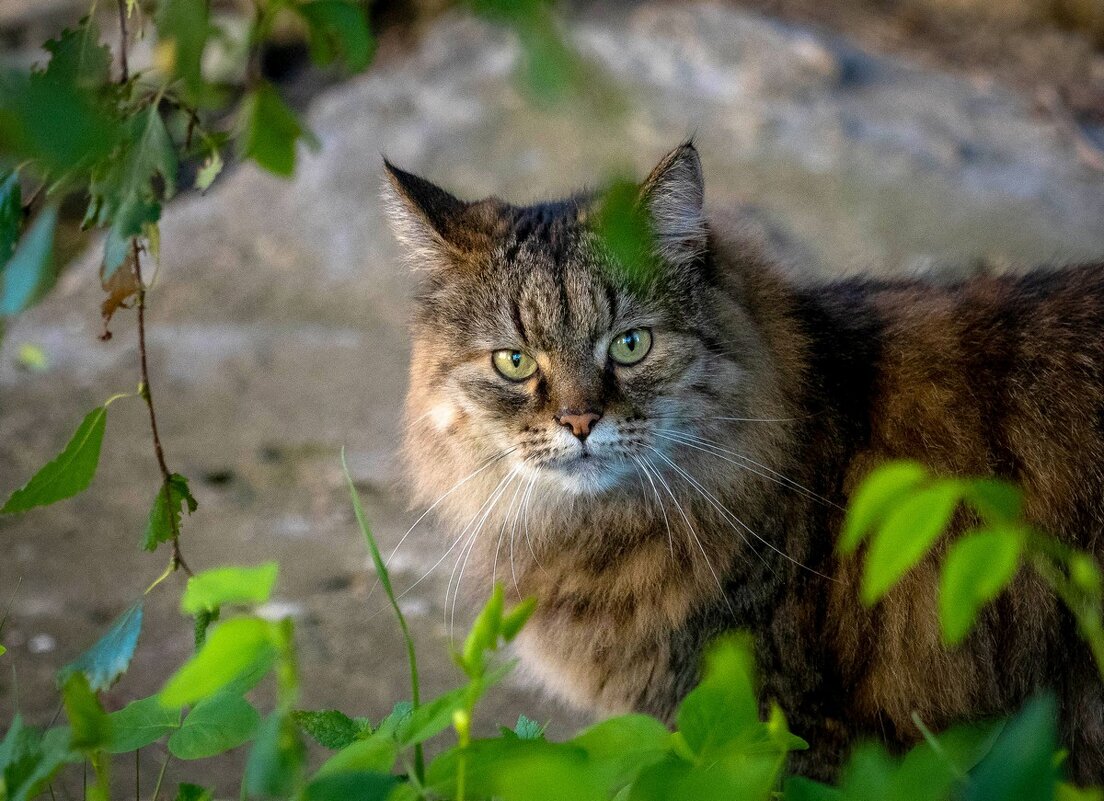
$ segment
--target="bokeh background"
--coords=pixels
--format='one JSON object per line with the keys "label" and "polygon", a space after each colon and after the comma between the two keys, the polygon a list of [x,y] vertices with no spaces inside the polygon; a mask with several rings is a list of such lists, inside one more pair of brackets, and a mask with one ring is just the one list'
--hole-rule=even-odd
{"label": "bokeh background", "polygon": [[[266,53],[265,70],[306,116],[321,148],[302,151],[295,178],[281,181],[248,164],[231,165],[205,196],[184,193],[162,215],[162,257],[148,311],[152,382],[170,467],[190,477],[200,508],[185,524],[184,551],[193,568],[278,560],[283,570],[269,614],[296,618],[306,706],[380,717],[408,690],[401,640],[352,519],[337,454],[343,445],[378,536],[390,550],[421,512],[406,505],[395,459],[409,349],[404,330],[411,288],[380,210],[381,154],[467,197],[495,194],[513,200],[546,199],[626,173],[641,175],[668,149],[692,134],[703,157],[710,204],[735,210],[800,281],[863,273],[894,275],[933,272],[942,280],[982,270],[1099,258],[1104,252],[1104,0],[751,0],[724,2],[575,3],[561,7],[563,32],[582,60],[592,92],[550,103],[519,79],[526,58],[515,34],[450,2],[378,2],[370,8],[380,50],[368,73],[347,79],[310,68],[304,45],[290,34]],[[162,571],[163,558],[139,550],[149,502],[159,483],[142,403],[126,399],[112,405],[99,474],[89,491],[68,502],[0,521],[0,604],[14,598],[2,638],[9,651],[0,664],[0,722],[19,709],[31,723],[47,724],[57,709],[54,671],[82,650]],[[59,450],[86,410],[138,383],[133,313],[121,311],[102,342],[96,255],[67,248],[71,265],[48,300],[8,325],[0,350],[0,496],[5,496]],[[180,583],[175,577],[152,593],[137,655],[128,676],[107,695],[110,706],[152,693],[191,650],[191,623],[177,611]],[[401,602],[415,629],[430,693],[453,682],[444,600],[452,559],[445,560]],[[26,65],[44,57],[37,45],[88,10],[72,0],[0,0],[2,63]],[[514,682],[484,707],[484,721],[512,722],[521,711],[564,735],[587,719]],[[448,534],[426,520],[410,536],[392,562],[401,590],[424,576],[448,548]],[[197,775],[231,794],[243,753],[195,766],[170,765],[168,779]],[[241,6],[215,3],[230,21]]]}

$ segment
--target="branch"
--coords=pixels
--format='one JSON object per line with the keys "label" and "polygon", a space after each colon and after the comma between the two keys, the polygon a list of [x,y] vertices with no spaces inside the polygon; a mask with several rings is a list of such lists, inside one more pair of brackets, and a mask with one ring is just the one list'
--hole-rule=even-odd
{"label": "branch", "polygon": [[128,45],[127,14],[126,9],[126,0],[118,0],[118,8],[121,38],[120,47],[121,75],[120,84],[126,84],[129,79],[128,54],[127,55]]}
{"label": "branch", "polygon": [[131,240],[133,265],[137,286],[137,313],[140,368],[140,394],[146,403],[148,410],[155,455],[162,478],[162,491],[165,495],[165,504],[172,533],[172,555],[174,570],[179,567],[189,576],[194,575],[182,556],[179,540],[180,533],[176,515],[171,511],[170,472],[168,468],[159,434],[155,410],[150,389],[145,332],[145,302],[146,288],[143,282],[141,271],[140,250],[136,237]]}

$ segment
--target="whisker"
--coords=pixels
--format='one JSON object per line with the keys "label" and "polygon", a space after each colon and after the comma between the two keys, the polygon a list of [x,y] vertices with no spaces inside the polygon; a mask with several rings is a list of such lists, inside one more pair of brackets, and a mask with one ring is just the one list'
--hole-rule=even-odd
{"label": "whisker", "polygon": [[773,551],[800,568],[830,581],[839,582],[835,578],[824,574],[806,565],[790,556],[750,528],[738,517],[721,504],[714,496],[685,470],[659,451],[653,448],[652,450],[705,496],[716,509],[727,519],[733,520],[746,531]]}
{"label": "whisker", "polygon": [[389,567],[394,556],[410,534],[435,508],[454,492],[473,478],[494,464],[517,450],[519,446],[516,446],[489,458],[473,472],[459,481],[430,505],[415,521],[400,539],[387,558],[385,565]]}
{"label": "whisker", "polygon": [[[669,550],[672,557],[674,556],[673,545],[673,537],[672,533],[665,509],[655,484],[647,468],[638,457],[634,456],[632,458],[643,472],[652,488],[655,499],[664,521],[669,543]],[[643,490],[643,481],[641,481],[642,488]]]}
{"label": "whisker", "polygon": [[670,415],[652,415],[648,414],[647,420],[689,420],[693,421],[710,420],[715,420],[733,422],[761,422],[766,423],[795,422],[813,417],[813,414],[796,417],[760,418],[723,416],[691,415],[674,414]]}
{"label": "whisker", "polygon": [[534,550],[529,529],[529,515],[528,502],[532,495],[536,482],[537,478],[535,474],[528,488],[526,497],[523,501],[524,510],[523,527],[527,545],[535,563],[541,571],[547,574],[547,570],[542,565]]}
{"label": "whisker", "polygon": [[[499,500],[519,473],[517,468],[513,468],[508,475],[509,483],[505,484],[497,493],[484,513],[472,535],[469,539],[466,555],[462,554],[463,559],[453,594],[452,605],[448,629],[450,641],[454,639],[456,608],[463,576],[469,559],[474,549],[476,538]],[[448,592],[446,587],[446,606]]]}
{"label": "whisker", "polygon": [[[664,487],[683,519],[691,538],[701,552],[706,566],[712,575],[722,598],[730,613],[734,613],[733,609],[718,575],[710,562],[709,557],[696,533],[694,528],[685,512],[667,482],[653,464],[652,466],[656,477]],[[651,448],[656,454],[662,456],[658,450]],[[645,462],[650,463],[645,457]]]}
{"label": "whisker", "polygon": [[[399,594],[396,598],[397,601],[403,598],[429,576],[465,538],[465,534],[483,509],[489,501],[490,497],[479,507],[472,519],[457,536],[452,544],[438,560],[418,579]],[[509,474],[502,479],[496,487],[496,489],[501,486],[509,478]]]}
{"label": "whisker", "polygon": [[[769,467],[739,453],[723,447],[698,436],[684,432],[669,430],[655,430],[655,435],[710,454],[768,480],[799,492],[811,500],[843,510],[842,507],[808,488]],[[759,471],[721,455],[722,453],[730,455],[761,468],[765,473]]]}

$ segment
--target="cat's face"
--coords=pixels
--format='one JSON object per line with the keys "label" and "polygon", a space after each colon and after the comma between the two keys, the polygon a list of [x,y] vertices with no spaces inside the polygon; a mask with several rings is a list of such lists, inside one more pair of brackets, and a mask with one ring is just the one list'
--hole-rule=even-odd
{"label": "cat's face", "polygon": [[596,494],[624,484],[650,480],[648,465],[656,467],[672,448],[666,432],[687,428],[679,422],[716,414],[717,384],[736,382],[738,370],[731,361],[718,360],[702,302],[704,226],[701,216],[701,177],[696,154],[689,145],[672,153],[643,186],[641,198],[655,221],[656,269],[646,282],[629,280],[594,229],[595,201],[586,197],[530,207],[516,207],[494,200],[464,204],[416,177],[391,168],[398,230],[417,266],[426,268],[415,312],[410,425],[427,426],[442,446],[472,453],[472,466],[495,457],[524,479],[574,495]]}

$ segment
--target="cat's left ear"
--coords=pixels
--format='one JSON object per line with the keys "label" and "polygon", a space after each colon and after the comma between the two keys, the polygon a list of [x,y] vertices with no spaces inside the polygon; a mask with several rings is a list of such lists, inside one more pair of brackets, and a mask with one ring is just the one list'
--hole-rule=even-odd
{"label": "cat's left ear", "polygon": [[384,198],[393,231],[407,252],[407,256],[415,266],[432,268],[452,266],[463,263],[481,247],[486,247],[488,223],[481,204],[462,201],[430,181],[398,168],[384,159],[388,179],[384,188]]}
{"label": "cat's left ear", "polygon": [[707,248],[707,228],[704,213],[704,182],[702,168],[698,153],[692,142],[686,142],[667,154],[641,185],[641,202],[648,212],[652,223],[656,246],[660,256],[675,266],[689,265]]}

